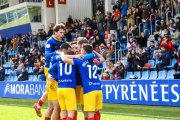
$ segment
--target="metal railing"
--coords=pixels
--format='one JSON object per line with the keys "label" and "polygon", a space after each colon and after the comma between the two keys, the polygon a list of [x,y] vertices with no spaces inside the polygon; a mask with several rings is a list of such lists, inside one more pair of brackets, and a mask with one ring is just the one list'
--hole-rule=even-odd
{"label": "metal railing", "polygon": [[129,39],[129,34],[132,34],[133,37],[133,35],[132,32],[127,32],[126,38],[127,36],[127,42],[125,43],[128,43]]}
{"label": "metal railing", "polygon": [[139,37],[141,33],[141,25],[144,23],[142,22],[140,23],[139,24]]}
{"label": "metal railing", "polygon": [[171,11],[167,11],[169,12],[166,12],[166,25],[168,22],[169,18],[169,14],[170,12],[172,17],[172,15]]}
{"label": "metal railing", "polygon": [[5,62],[6,64],[6,59],[5,55],[1,55],[1,59],[0,64],[2,67]]}
{"label": "metal railing", "polygon": [[143,31],[146,36],[146,30],[150,36],[151,35],[149,29],[144,29],[144,31]]}
{"label": "metal railing", "polygon": [[152,22],[152,16],[154,16],[156,20],[156,15],[155,14],[151,14],[150,16],[150,20],[151,32],[151,36],[153,33],[153,22],[152,24],[153,20]]}
{"label": "metal railing", "polygon": [[115,46],[115,64],[117,61],[117,46],[118,44],[120,48],[118,49],[121,49],[121,43],[118,41],[116,41]]}

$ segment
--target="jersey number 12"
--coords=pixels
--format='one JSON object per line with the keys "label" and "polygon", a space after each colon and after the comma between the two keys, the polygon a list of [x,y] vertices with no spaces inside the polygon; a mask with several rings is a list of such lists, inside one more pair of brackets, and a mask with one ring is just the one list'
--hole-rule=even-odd
{"label": "jersey number 12", "polygon": [[[96,65],[90,66],[92,65],[87,65],[87,66],[89,69],[89,78],[92,79],[92,78],[97,79],[99,77],[96,76],[97,72],[97,68],[98,69]],[[93,75],[92,73],[93,71]]]}

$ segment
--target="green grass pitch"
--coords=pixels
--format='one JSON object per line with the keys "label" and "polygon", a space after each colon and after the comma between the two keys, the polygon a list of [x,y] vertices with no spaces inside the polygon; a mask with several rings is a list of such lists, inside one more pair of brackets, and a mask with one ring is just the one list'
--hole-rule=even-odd
{"label": "green grass pitch", "polygon": [[[148,120],[180,120],[180,107],[171,107],[153,106],[133,105],[112,104],[104,104],[104,107],[102,111],[101,112],[101,120]],[[37,117],[35,112],[33,108],[32,109],[33,104],[38,100],[22,99],[16,99],[4,98],[0,98],[0,120],[44,120],[42,116],[42,118]],[[80,106],[78,106],[78,120],[84,120],[83,117]],[[42,114],[44,115],[46,109],[44,108],[47,108],[47,102],[42,109]]]}

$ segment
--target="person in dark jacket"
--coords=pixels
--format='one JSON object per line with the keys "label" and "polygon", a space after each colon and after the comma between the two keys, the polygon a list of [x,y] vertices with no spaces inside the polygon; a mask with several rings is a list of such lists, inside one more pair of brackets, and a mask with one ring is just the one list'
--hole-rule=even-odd
{"label": "person in dark jacket", "polygon": [[4,81],[5,79],[5,70],[3,66],[1,66],[0,69],[0,81]]}
{"label": "person in dark jacket", "polygon": [[24,81],[28,80],[28,72],[24,69],[22,69],[22,73],[18,76],[18,81]]}
{"label": "person in dark jacket", "polygon": [[137,65],[135,61],[136,57],[136,54],[134,50],[130,50],[132,51],[129,51],[127,60],[128,62],[127,70],[128,72],[131,71],[136,71],[137,69]]}
{"label": "person in dark jacket", "polygon": [[137,43],[138,43],[140,48],[145,47],[147,47],[147,38],[144,33],[145,32],[141,32],[141,36],[137,39]]}
{"label": "person in dark jacket", "polygon": [[139,54],[136,55],[136,60],[135,60],[138,66],[139,64],[140,67],[144,67],[147,62],[148,64],[148,59],[149,57],[147,52],[144,52],[146,51],[142,49],[144,48],[139,48]]}
{"label": "person in dark jacket", "polygon": [[162,70],[164,66],[168,66],[170,63],[171,52],[167,51],[164,46],[161,46],[161,53],[159,53],[160,58],[158,59],[163,61],[159,63],[157,64],[156,65],[156,70],[158,71]]}

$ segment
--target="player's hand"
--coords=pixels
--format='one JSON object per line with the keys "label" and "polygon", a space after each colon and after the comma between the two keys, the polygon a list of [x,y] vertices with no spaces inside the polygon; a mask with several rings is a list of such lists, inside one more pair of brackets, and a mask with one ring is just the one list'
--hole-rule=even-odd
{"label": "player's hand", "polygon": [[93,60],[94,64],[98,66],[100,63],[97,59],[95,59]]}

